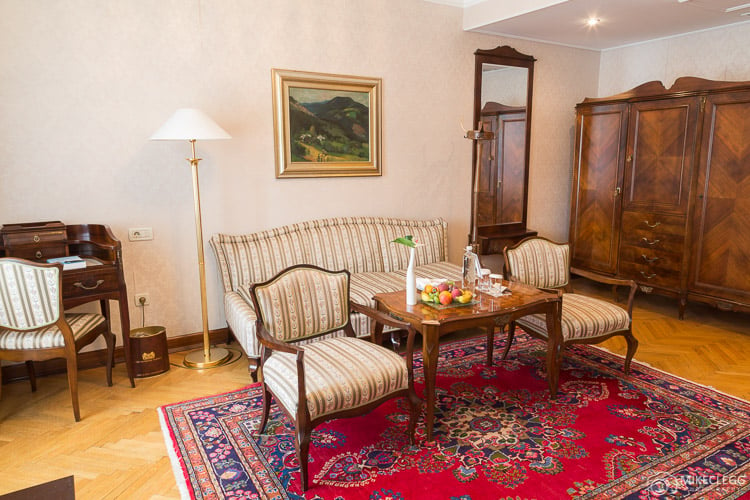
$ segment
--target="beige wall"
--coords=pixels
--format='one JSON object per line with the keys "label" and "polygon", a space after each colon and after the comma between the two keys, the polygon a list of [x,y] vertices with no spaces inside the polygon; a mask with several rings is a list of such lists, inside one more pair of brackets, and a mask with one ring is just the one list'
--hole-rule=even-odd
{"label": "beige wall", "polygon": [[[457,262],[468,231],[470,195],[471,143],[463,138],[459,123],[472,123],[473,50],[507,44],[537,57],[531,156],[529,224],[551,238],[566,239],[567,233],[574,104],[597,90],[599,53],[463,32],[461,9],[417,0],[158,0],[95,1],[91,0],[0,0],[0,223],[52,220],[109,224],[122,241],[129,293],[150,293],[151,305],[146,308],[146,324],[163,324],[171,337],[201,330],[191,182],[187,163],[188,143],[148,142],[148,137],[179,107],[198,106],[232,134],[233,140],[199,143],[204,233],[256,231],[311,218],[348,215],[374,215],[422,218],[439,216],[448,220],[451,258]],[[275,180],[271,103],[271,67],[383,78],[383,177]],[[225,327],[214,257],[207,248],[210,328]],[[127,227],[152,226],[154,241],[135,243],[127,242]],[[140,326],[140,311],[131,305],[132,324]]]}
{"label": "beige wall", "polygon": [[613,50],[603,51],[601,57],[601,71],[599,77],[599,96],[606,96],[625,91],[646,82],[656,80],[661,81],[668,89],[680,76],[691,76],[717,80],[737,81],[750,79],[750,22],[742,24],[685,35]]}

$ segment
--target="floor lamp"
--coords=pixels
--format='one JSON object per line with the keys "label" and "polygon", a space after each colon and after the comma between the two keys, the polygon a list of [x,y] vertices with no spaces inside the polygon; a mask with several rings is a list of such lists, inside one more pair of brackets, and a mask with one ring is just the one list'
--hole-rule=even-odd
{"label": "floor lamp", "polygon": [[473,141],[476,146],[476,158],[473,173],[473,191],[472,206],[473,210],[471,223],[470,238],[470,243],[473,247],[475,252],[478,251],[478,201],[481,166],[483,145],[483,141],[491,140],[495,138],[495,134],[491,131],[485,131],[480,121],[478,130],[472,130],[466,131],[464,137]]}
{"label": "floor lamp", "polygon": [[150,140],[186,140],[190,142],[192,151],[192,157],[186,160],[191,164],[192,173],[196,234],[200,283],[203,338],[203,351],[193,351],[184,357],[184,366],[191,368],[209,368],[221,365],[230,359],[231,355],[227,349],[221,348],[211,349],[210,342],[208,324],[203,237],[201,219],[200,198],[198,178],[198,165],[201,159],[196,157],[195,146],[196,140],[209,140],[228,139],[232,137],[209,117],[199,110],[190,108],[183,108],[177,110],[150,138]]}

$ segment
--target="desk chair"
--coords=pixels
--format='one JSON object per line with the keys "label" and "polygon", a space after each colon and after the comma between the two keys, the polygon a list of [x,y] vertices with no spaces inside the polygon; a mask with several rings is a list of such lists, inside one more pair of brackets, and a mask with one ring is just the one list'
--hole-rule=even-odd
{"label": "desk chair", "polygon": [[[62,302],[62,266],[58,264],[41,264],[17,258],[0,258],[0,359],[15,361],[26,361],[33,393],[36,389],[36,380],[32,362],[56,358],[66,358],[67,373],[75,420],[80,421],[77,381],[77,354],[81,348],[93,342],[100,335],[104,337],[107,348],[106,373],[108,387],[112,385],[112,372],[115,338],[111,332],[108,320],[102,314],[84,313],[65,313]],[[0,370],[0,391],[2,383]]]}

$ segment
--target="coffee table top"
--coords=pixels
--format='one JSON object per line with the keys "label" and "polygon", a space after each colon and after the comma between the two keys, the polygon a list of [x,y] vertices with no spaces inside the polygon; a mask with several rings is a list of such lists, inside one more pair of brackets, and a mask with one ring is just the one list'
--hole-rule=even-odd
{"label": "coffee table top", "polygon": [[454,306],[437,308],[421,302],[411,306],[406,304],[406,290],[377,294],[373,297],[379,305],[390,312],[412,323],[435,324],[442,324],[452,321],[489,319],[520,311],[527,311],[541,305],[561,300],[557,294],[540,290],[524,284],[503,282],[511,289],[511,294],[504,294],[496,297],[478,292],[474,299],[475,303],[468,305],[461,304]]}

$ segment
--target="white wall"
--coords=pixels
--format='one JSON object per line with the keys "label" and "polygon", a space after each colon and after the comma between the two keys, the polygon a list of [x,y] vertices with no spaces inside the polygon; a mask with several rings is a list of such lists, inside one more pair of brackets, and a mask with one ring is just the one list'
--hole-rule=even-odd
{"label": "white wall", "polygon": [[[463,32],[461,9],[417,0],[125,0],[0,0],[0,223],[52,220],[109,224],[122,241],[129,294],[150,293],[151,305],[146,308],[146,323],[165,325],[170,337],[195,332],[201,329],[192,196],[187,143],[149,142],[148,138],[178,107],[193,106],[203,109],[233,136],[233,140],[198,143],[204,233],[241,233],[326,216],[373,215],[419,218],[443,217],[449,223],[450,255],[457,262],[469,228],[471,143],[463,138],[459,123],[472,123],[474,50],[508,44],[537,58],[533,115],[529,223],[549,238],[566,239],[568,222],[572,134],[575,102],[596,93],[599,55],[595,52]],[[270,71],[274,68],[381,77],[383,81],[383,177],[372,178],[275,179]],[[225,327],[216,265],[207,247],[210,328]],[[128,243],[127,227],[153,226],[153,242]],[[140,311],[131,306],[132,326],[140,326]]]}

